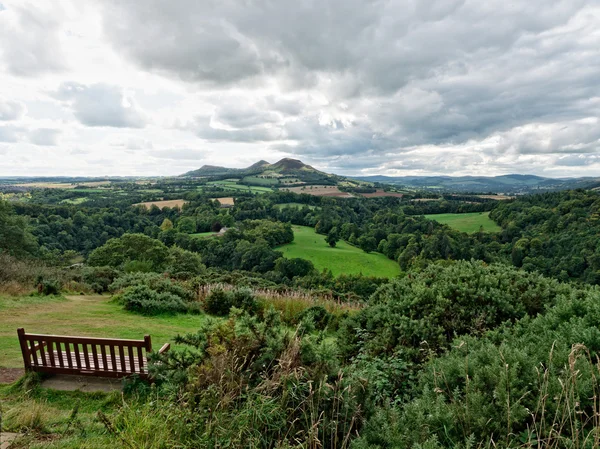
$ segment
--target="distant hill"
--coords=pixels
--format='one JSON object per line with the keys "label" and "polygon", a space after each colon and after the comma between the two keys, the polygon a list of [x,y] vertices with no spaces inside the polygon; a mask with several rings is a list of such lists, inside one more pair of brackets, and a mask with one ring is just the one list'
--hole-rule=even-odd
{"label": "distant hill", "polygon": [[322,172],[296,159],[285,158],[273,164],[266,161],[262,160],[246,168],[239,169],[215,166],[209,165],[205,165],[200,168],[181,175],[183,177],[206,177],[211,178],[224,177],[240,177],[238,178],[252,177],[271,178],[284,177],[297,179],[299,183],[313,183],[335,184],[344,178],[334,175]]}
{"label": "distant hill", "polygon": [[600,185],[600,178],[547,178],[534,175],[508,174],[494,177],[472,176],[453,177],[449,176],[413,176],[395,177],[376,175],[372,176],[352,177],[352,179],[371,182],[376,182],[418,189],[463,192],[524,193],[582,188],[587,189]]}

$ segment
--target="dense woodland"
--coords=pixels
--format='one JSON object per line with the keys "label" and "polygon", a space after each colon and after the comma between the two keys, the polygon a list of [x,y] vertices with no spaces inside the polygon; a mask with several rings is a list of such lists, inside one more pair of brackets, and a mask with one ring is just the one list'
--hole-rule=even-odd
{"label": "dense woodland", "polygon": [[[132,186],[132,195],[118,201],[92,200],[80,205],[59,203],[64,194],[46,190],[36,192],[30,202],[0,202],[0,286],[22,285],[43,295],[71,291],[109,293],[131,314],[206,314],[211,316],[197,333],[176,336],[175,341],[185,348],[155,357],[151,368],[157,383],[153,389],[134,382],[130,386],[130,404],[102,418],[107,430],[136,448],[136,432],[118,433],[137,416],[155,426],[159,447],[369,448],[508,447],[594,447],[600,437],[599,367],[600,330],[600,194],[579,190],[524,196],[508,201],[473,200],[448,195],[437,201],[417,202],[395,197],[339,199],[283,192],[239,195],[233,207],[222,209],[211,193],[187,192],[182,209],[131,207],[132,203],[143,199]],[[318,272],[309,260],[283,258],[279,247],[294,240],[292,225],[311,226],[332,246],[343,240],[367,252],[380,252],[400,265],[401,275],[395,279]],[[465,234],[422,216],[442,212],[486,212],[503,230]],[[193,234],[215,232],[227,227],[222,236],[204,238]]]}

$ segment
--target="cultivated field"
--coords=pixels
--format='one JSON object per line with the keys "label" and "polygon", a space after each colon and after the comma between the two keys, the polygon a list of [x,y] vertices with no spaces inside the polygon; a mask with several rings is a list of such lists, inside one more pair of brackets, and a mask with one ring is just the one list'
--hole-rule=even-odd
{"label": "cultivated field", "polygon": [[489,212],[476,212],[474,213],[448,214],[435,214],[425,215],[425,217],[443,224],[446,224],[453,228],[463,232],[471,233],[478,232],[481,226],[485,232],[499,232],[501,229],[494,221],[489,218]]}
{"label": "cultivated field", "polygon": [[232,197],[223,197],[221,198],[211,198],[211,200],[215,200],[220,202],[219,203],[223,206],[233,206],[234,204],[234,198]]}
{"label": "cultivated field", "polygon": [[401,198],[404,196],[402,193],[392,192],[386,192],[380,189],[377,189],[377,191],[373,193],[367,193],[361,194],[362,196],[367,198],[380,197],[396,197]]}
{"label": "cultivated field", "polygon": [[77,187],[97,187],[109,185],[111,181],[98,181],[96,182],[68,183],[43,182],[25,183],[17,184],[13,184],[13,186],[20,187],[38,188],[61,189],[73,189]]}
{"label": "cultivated field", "polygon": [[168,200],[152,201],[133,204],[133,206],[138,206],[140,205],[149,208],[154,205],[161,209],[165,207],[173,208],[177,207],[181,208],[186,201],[182,199],[175,200]]}
{"label": "cultivated field", "polygon": [[339,241],[334,249],[325,242],[323,235],[316,234],[312,227],[294,226],[294,239],[292,243],[281,246],[275,249],[282,252],[286,258],[302,258],[312,261],[317,270],[330,269],[335,276],[342,274],[357,274],[361,273],[368,276],[388,277],[394,277],[401,273],[399,265],[382,254],[376,253],[367,253],[343,241]]}
{"label": "cultivated field", "polygon": [[287,188],[280,189],[296,193],[303,194],[301,193],[317,196],[327,196],[343,198],[351,198],[354,196],[349,193],[340,191],[337,186],[314,185],[314,186],[291,187]]}
{"label": "cultivated field", "polygon": [[205,315],[185,315],[148,317],[123,310],[123,306],[110,301],[108,296],[69,296],[65,298],[45,297],[0,297],[0,367],[22,367],[22,359],[16,331],[17,327],[23,327],[30,333],[52,334],[97,337],[140,339],[147,334],[151,335],[153,346],[159,348],[163,343],[171,341],[176,334],[197,331],[201,322],[205,319]]}

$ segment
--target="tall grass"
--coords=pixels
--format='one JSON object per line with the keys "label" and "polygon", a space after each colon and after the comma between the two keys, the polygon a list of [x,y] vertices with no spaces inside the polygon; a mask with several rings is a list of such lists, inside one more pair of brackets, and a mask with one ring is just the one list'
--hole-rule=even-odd
{"label": "tall grass", "polygon": [[[344,302],[334,298],[333,295],[317,293],[305,290],[289,289],[281,290],[258,288],[252,288],[252,294],[257,300],[261,308],[265,309],[271,306],[282,314],[282,319],[288,323],[294,323],[297,316],[306,309],[317,306],[323,307],[330,313],[337,316],[354,313],[360,310],[362,306],[359,302]],[[199,301],[204,302],[206,298],[212,291],[220,289],[226,291],[230,291],[236,289],[235,285],[220,283],[201,285],[198,289],[197,293]]]}

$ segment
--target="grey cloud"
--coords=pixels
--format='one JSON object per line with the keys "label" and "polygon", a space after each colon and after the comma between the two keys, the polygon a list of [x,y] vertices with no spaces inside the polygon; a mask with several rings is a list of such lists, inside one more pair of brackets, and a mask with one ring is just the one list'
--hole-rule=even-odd
{"label": "grey cloud", "polygon": [[52,146],[57,144],[60,131],[56,129],[44,128],[34,128],[30,129],[20,126],[10,126],[0,126],[0,142],[16,143],[17,142],[28,142],[35,145],[46,146]]}
{"label": "grey cloud", "polygon": [[41,128],[30,131],[28,137],[30,142],[36,145],[45,146],[54,146],[58,144],[58,138],[60,134],[59,130],[47,128]]}
{"label": "grey cloud", "polygon": [[136,104],[133,98],[127,96],[120,87],[101,83],[89,85],[71,82],[62,84],[53,96],[69,105],[78,121],[87,126],[96,127],[141,128],[145,126],[146,120],[143,113]]}
{"label": "grey cloud", "polygon": [[64,69],[66,65],[60,42],[61,24],[56,18],[61,16],[57,5],[52,5],[52,14],[37,8],[38,5],[19,6],[12,4],[9,9],[0,8],[0,51],[5,68],[13,75],[25,77],[33,77],[41,74],[60,71]]}
{"label": "grey cloud", "polygon": [[21,118],[24,114],[26,109],[24,105],[20,102],[14,101],[8,101],[0,99],[0,121],[8,121],[17,120]]}
{"label": "grey cloud", "polygon": [[241,142],[261,142],[281,140],[284,136],[282,130],[277,127],[260,126],[237,129],[224,129],[211,126],[211,118],[206,116],[199,116],[192,121],[184,124],[181,128],[192,132],[204,140],[216,142],[224,141]]}
{"label": "grey cloud", "polygon": [[201,160],[206,157],[206,152],[202,150],[186,149],[167,149],[165,150],[155,150],[148,153],[152,156],[160,159],[181,160],[187,160],[191,161],[193,160],[197,161]]}

